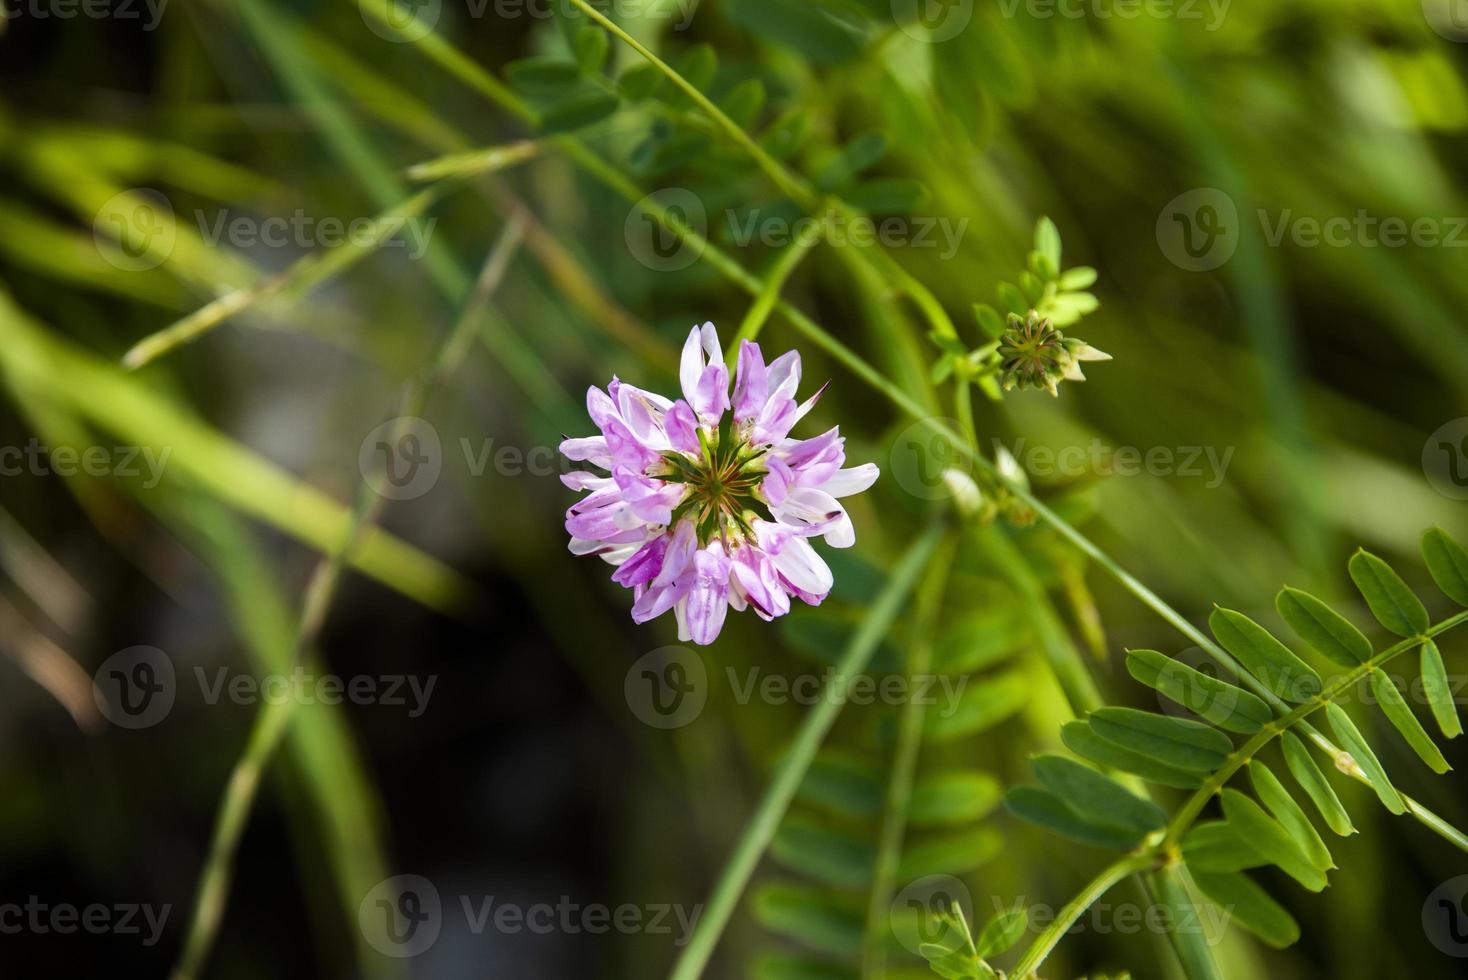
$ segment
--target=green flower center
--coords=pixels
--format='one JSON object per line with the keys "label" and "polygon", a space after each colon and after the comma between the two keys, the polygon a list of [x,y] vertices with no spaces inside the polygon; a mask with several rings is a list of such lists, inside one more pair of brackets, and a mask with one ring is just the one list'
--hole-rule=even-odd
{"label": "green flower center", "polygon": [[763,464],[766,448],[749,442],[745,434],[734,429],[726,415],[717,433],[711,436],[699,427],[700,453],[696,455],[678,452],[663,453],[664,470],[653,475],[665,481],[684,484],[684,496],[671,516],[673,524],[686,517],[693,520],[701,547],[716,538],[723,539],[727,551],[740,540],[753,537],[751,522],[754,518],[770,519],[759,488],[768,471]]}

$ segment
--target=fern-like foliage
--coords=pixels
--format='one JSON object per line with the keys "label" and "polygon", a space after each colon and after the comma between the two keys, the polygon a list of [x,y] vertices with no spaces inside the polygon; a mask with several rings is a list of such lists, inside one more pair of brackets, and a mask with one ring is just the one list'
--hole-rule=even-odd
{"label": "fern-like foliage", "polygon": [[[1015,787],[1005,798],[1009,812],[1079,843],[1128,852],[1128,869],[1145,870],[1183,867],[1204,896],[1231,912],[1232,920],[1274,947],[1286,947],[1299,938],[1299,927],[1288,912],[1247,871],[1273,865],[1312,893],[1324,889],[1335,864],[1324,836],[1315,826],[1304,800],[1330,834],[1353,834],[1354,824],[1306,744],[1313,741],[1339,772],[1367,783],[1391,814],[1421,809],[1397,790],[1364,734],[1337,701],[1363,680],[1375,694],[1374,701],[1413,752],[1435,773],[1447,772],[1448,763],[1383,666],[1414,650],[1420,653],[1421,685],[1437,728],[1449,739],[1462,731],[1435,636],[1468,620],[1467,610],[1432,624],[1424,604],[1385,561],[1363,550],[1350,559],[1349,574],[1379,624],[1400,640],[1375,647],[1355,624],[1310,594],[1287,587],[1276,596],[1277,612],[1304,644],[1339,670],[1327,678],[1276,636],[1240,612],[1217,608],[1208,622],[1218,645],[1209,651],[1240,683],[1228,683],[1154,650],[1130,650],[1127,667],[1132,677],[1185,708],[1193,717],[1107,706],[1065,725],[1060,735],[1073,756],[1045,754],[1032,761],[1038,784]],[[1468,608],[1468,552],[1441,529],[1431,529],[1422,538],[1422,551],[1431,577],[1452,602]],[[1170,816],[1134,789],[1139,782],[1192,791]],[[1288,780],[1260,758],[1261,751],[1277,740]],[[1020,961],[1032,971],[1048,948]],[[1310,724],[1322,714],[1333,739]],[[1217,813],[1203,819],[1216,797]]]}

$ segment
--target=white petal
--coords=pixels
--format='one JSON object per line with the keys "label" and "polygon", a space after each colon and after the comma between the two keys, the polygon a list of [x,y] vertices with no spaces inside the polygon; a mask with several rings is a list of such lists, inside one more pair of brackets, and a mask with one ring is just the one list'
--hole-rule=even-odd
{"label": "white petal", "polygon": [[834,497],[844,497],[865,491],[873,485],[880,474],[878,467],[870,462],[853,467],[840,470],[820,485],[819,489]]}

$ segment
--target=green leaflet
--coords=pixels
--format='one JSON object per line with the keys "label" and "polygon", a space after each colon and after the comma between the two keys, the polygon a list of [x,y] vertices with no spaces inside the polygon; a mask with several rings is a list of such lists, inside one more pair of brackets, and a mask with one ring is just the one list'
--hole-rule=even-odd
{"label": "green leaflet", "polygon": [[1437,774],[1446,773],[1451,768],[1408,705],[1404,701],[1394,681],[1382,670],[1373,670],[1370,674],[1370,682],[1379,707],[1416,753]]}
{"label": "green leaflet", "polygon": [[1462,725],[1440,651],[1433,640],[1429,639],[1424,642],[1421,650],[1420,665],[1425,694],[1438,725],[1446,737],[1452,738],[1462,733]]}
{"label": "green leaflet", "polygon": [[979,820],[994,810],[1002,801],[1003,791],[1000,782],[991,774],[980,771],[951,771],[935,773],[918,779],[912,794],[908,815],[909,822],[916,826],[955,826]]}
{"label": "green leaflet", "polygon": [[1156,784],[1182,789],[1196,789],[1203,783],[1201,774],[1171,767],[1099,737],[1086,722],[1077,720],[1062,725],[1061,738],[1065,746],[1084,758],[1103,766],[1129,772]]}
{"label": "green leaflet", "polygon": [[989,823],[961,830],[926,836],[908,844],[900,860],[898,875],[905,881],[935,874],[964,874],[977,869],[997,856],[1003,848],[1003,836]]}
{"label": "green leaflet", "polygon": [[986,958],[1003,953],[1015,945],[1023,935],[1028,924],[1028,915],[1024,909],[998,913],[985,925],[975,944],[979,955]]}
{"label": "green leaflet", "polygon": [[1075,760],[1060,755],[1042,755],[1031,760],[1031,765],[1041,783],[1074,810],[1093,822],[1116,826],[1139,835],[1163,828],[1166,822],[1166,814],[1152,802],[1137,797],[1110,778]]}
{"label": "green leaflet", "polygon": [[1349,668],[1357,666],[1371,657],[1372,647],[1368,639],[1351,623],[1321,600],[1303,591],[1287,587],[1276,596],[1276,609],[1293,631],[1316,651],[1338,665]]}
{"label": "green leaflet", "polygon": [[1215,608],[1209,619],[1210,629],[1221,644],[1276,696],[1294,703],[1306,701],[1318,695],[1323,686],[1319,675],[1269,632],[1250,618],[1234,610]]}
{"label": "green leaflet", "polygon": [[797,799],[836,813],[861,816],[877,813],[882,799],[882,778],[874,766],[854,755],[827,750],[820,755],[811,765],[798,790]]}
{"label": "green leaflet", "polygon": [[1291,732],[1286,732],[1282,735],[1281,742],[1286,764],[1292,775],[1310,798],[1326,823],[1337,835],[1348,836],[1356,832],[1348,814],[1331,786],[1301,740]]}
{"label": "green leaflet", "polygon": [[1304,812],[1275,774],[1263,763],[1256,759],[1248,766],[1251,783],[1257,796],[1279,824],[1283,826],[1313,865],[1321,871],[1328,871],[1336,866],[1326,845]]}
{"label": "green leaflet", "polygon": [[843,955],[855,954],[860,948],[863,926],[863,917],[859,902],[815,887],[784,885],[761,886],[753,894],[751,904],[753,915],[763,926],[771,931],[794,939],[813,949]]}
{"label": "green leaflet", "polygon": [[1184,975],[1191,980],[1223,980],[1210,948],[1210,938],[1203,926],[1196,903],[1187,886],[1184,866],[1173,863],[1155,873],[1154,879],[1158,886],[1159,897],[1168,910],[1168,936],[1182,964]]}
{"label": "green leaflet", "polygon": [[1207,725],[1178,718],[1121,707],[1105,707],[1091,713],[1088,720],[1093,731],[1105,740],[1173,768],[1201,772],[1212,772],[1222,765],[1233,746],[1228,737]]}
{"label": "green leaflet", "polygon": [[1049,789],[1028,785],[1014,787],[1007,795],[1004,804],[1006,809],[1017,817],[1079,843],[1115,850],[1128,850],[1140,843],[1143,834],[1114,826],[1094,823],[1079,814]]}
{"label": "green leaflet", "polygon": [[1460,606],[1468,606],[1468,552],[1440,527],[1434,527],[1423,534],[1421,549],[1430,574],[1441,591]]}
{"label": "green leaflet", "polygon": [[997,675],[973,679],[950,715],[945,715],[938,711],[928,711],[925,720],[926,738],[933,743],[945,743],[990,729],[1012,716],[1029,701],[1031,682],[1019,671],[1010,671]]}
{"label": "green leaflet", "polygon": [[1184,706],[1213,724],[1231,731],[1247,734],[1255,733],[1273,718],[1273,713],[1264,702],[1252,694],[1193,668],[1157,651],[1144,649],[1128,651],[1126,668],[1135,679]]}
{"label": "green leaflet", "polygon": [[1221,800],[1226,818],[1237,834],[1271,863],[1276,865],[1310,891],[1318,892],[1326,888],[1327,878],[1323,871],[1314,865],[1285,828],[1250,798],[1237,790],[1229,788],[1222,791]]}
{"label": "green leaflet", "polygon": [[833,829],[810,817],[792,816],[784,821],[771,842],[771,854],[780,863],[820,883],[845,888],[862,888],[870,882],[875,861],[875,851],[872,845],[860,836]]}
{"label": "green leaflet", "polygon": [[1362,771],[1384,806],[1393,814],[1400,815],[1406,812],[1406,807],[1400,796],[1390,782],[1378,759],[1345,711],[1332,701],[1326,705],[1326,712],[1331,729]]}
{"label": "green leaflet", "polygon": [[1412,637],[1423,633],[1429,626],[1428,613],[1420,600],[1390,566],[1380,558],[1363,550],[1358,550],[1349,561],[1349,573],[1377,620],[1390,632],[1403,637]]}
{"label": "green leaflet", "polygon": [[1232,825],[1224,821],[1211,821],[1196,824],[1182,839],[1182,852],[1187,866],[1195,871],[1230,873],[1263,866],[1269,863],[1264,857],[1236,832]]}
{"label": "green leaflet", "polygon": [[1231,911],[1233,919],[1271,946],[1282,949],[1296,942],[1300,935],[1298,925],[1292,917],[1259,886],[1245,875],[1237,873],[1212,873],[1191,869],[1196,884],[1205,895],[1223,908]]}

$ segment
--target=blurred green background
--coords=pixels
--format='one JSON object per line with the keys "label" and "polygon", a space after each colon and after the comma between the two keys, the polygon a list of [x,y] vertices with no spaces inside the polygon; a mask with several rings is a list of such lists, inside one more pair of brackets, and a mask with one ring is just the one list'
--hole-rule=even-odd
{"label": "blurred green background", "polygon": [[[805,677],[832,660],[901,550],[946,495],[913,476],[910,424],[775,313],[761,341],[767,353],[802,347],[807,389],[832,381],[804,434],[841,424],[853,462],[877,461],[888,477],[851,504],[859,544],[836,555],[833,598],[774,625],[736,616],[703,659],[713,683],[701,714],[672,731],[645,725],[627,691],[629,667],[675,638],[670,621],[635,628],[605,566],[566,552],[558,440],[590,431],[580,392],[612,377],[671,393],[677,350],[690,325],[712,319],[729,341],[752,296],[719,255],[762,278],[774,269],[800,210],[687,100],[567,4],[427,0],[407,12],[372,1],[170,0],[166,3],[7,0],[0,38],[0,626],[0,902],[169,908],[157,935],[24,929],[0,934],[7,974],[163,976],[180,955],[222,792],[266,705],[247,698],[208,701],[197,679],[289,671],[308,582],[367,501],[383,531],[363,531],[306,661],[313,673],[402,683],[410,702],[299,706],[245,826],[208,977],[660,977],[674,960],[677,932],[470,929],[459,903],[698,904],[806,707],[736,700],[724,670]],[[1343,561],[1364,544],[1422,583],[1415,538],[1435,522],[1463,537],[1468,489],[1468,187],[1468,14],[1456,0],[1049,4],[1036,0],[630,0],[600,8],[681,70],[795,172],[893,222],[880,249],[937,296],[971,346],[982,340],[970,309],[1022,268],[1039,215],[1060,227],[1067,265],[1095,266],[1100,307],[1077,330],[1115,360],[1090,367],[1087,384],[977,401],[979,441],[1012,449],[1036,487],[1170,604],[1200,623],[1216,601],[1270,619],[1269,597],[1285,582],[1354,608]],[[1184,648],[1168,626],[1043,529],[1003,522],[964,538],[945,605],[938,666],[983,677],[989,698],[925,744],[918,772],[983,772],[961,817],[918,829],[905,876],[959,875],[983,918],[1000,902],[1063,903],[1102,863],[974,800],[1026,777],[1025,757],[1053,746],[1068,710],[1042,653],[1036,609],[1051,609],[1113,703],[1156,704],[1121,667],[1125,647]],[[721,945],[709,977],[846,977],[861,936],[863,883],[812,865],[801,829],[834,828],[862,847],[895,710],[850,706]],[[1340,787],[1362,833],[1335,845],[1340,870],[1322,897],[1278,887],[1306,938],[1280,953],[1231,931],[1219,949],[1230,977],[1460,977],[1462,965],[1423,935],[1422,902],[1464,857],[1418,824],[1385,816],[1357,784]],[[858,244],[815,246],[781,295],[909,390],[920,392],[938,355],[916,310],[853,258]],[[381,955],[358,916],[379,881],[410,872],[432,881],[445,907],[439,940],[410,960]],[[141,645],[160,649],[176,675],[172,710],[134,730],[99,711],[92,687],[108,658]],[[1103,926],[1066,939],[1045,975],[1175,975],[1159,936]],[[427,364],[419,431],[425,475],[400,488],[376,478],[377,445]],[[1468,803],[1452,776],[1433,781],[1386,730],[1378,743],[1400,786],[1461,826]],[[655,226],[634,203],[654,192],[715,246],[702,252]],[[921,960],[894,946],[889,976],[923,976]],[[1098,446],[1068,470],[1043,451]],[[405,678],[434,685],[416,717]],[[1463,639],[1445,638],[1449,671],[1463,670]],[[905,621],[878,656],[892,670]],[[363,218],[403,218],[396,238]]]}

